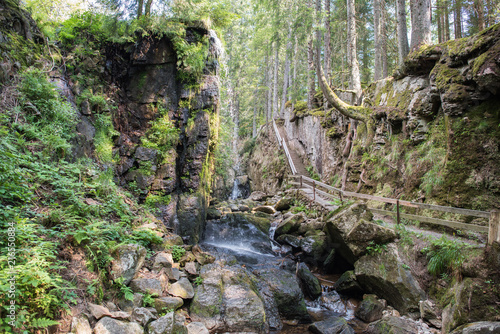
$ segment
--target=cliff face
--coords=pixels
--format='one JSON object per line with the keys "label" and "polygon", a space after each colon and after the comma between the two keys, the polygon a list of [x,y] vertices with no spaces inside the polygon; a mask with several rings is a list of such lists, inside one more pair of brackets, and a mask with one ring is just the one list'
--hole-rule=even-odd
{"label": "cliff face", "polygon": [[[197,82],[186,85],[180,78],[178,67],[178,55],[171,38],[150,36],[139,38],[135,44],[125,45],[108,45],[104,57],[87,58],[87,62],[93,62],[89,69],[106,82],[105,94],[116,102],[111,113],[115,131],[112,135],[112,160],[103,163],[115,171],[115,182],[135,193],[143,201],[159,209],[161,218],[167,227],[184,237],[187,242],[197,242],[202,234],[213,169],[213,154],[218,138],[219,79],[217,58],[220,51],[216,48],[219,42],[214,32],[196,28],[187,28],[185,39],[188,44],[206,44],[205,54],[201,56],[205,63],[202,75],[196,78]],[[77,127],[79,133],[76,146],[76,157],[95,155],[96,124],[101,111],[92,104],[91,97],[80,102],[80,121]],[[70,79],[70,85],[77,96],[84,95],[81,80]]]}
{"label": "cliff face", "polygon": [[365,127],[342,118],[337,112],[315,112],[297,117],[297,113],[288,108],[284,116],[286,130],[291,146],[321,175],[323,180],[348,189],[391,196],[401,195],[406,198],[425,200],[441,204],[482,209],[489,209],[500,206],[499,126],[500,120],[500,25],[496,25],[475,36],[425,48],[410,54],[403,67],[392,77],[374,83],[365,90],[365,104],[372,105],[378,119],[374,147],[361,154]]}

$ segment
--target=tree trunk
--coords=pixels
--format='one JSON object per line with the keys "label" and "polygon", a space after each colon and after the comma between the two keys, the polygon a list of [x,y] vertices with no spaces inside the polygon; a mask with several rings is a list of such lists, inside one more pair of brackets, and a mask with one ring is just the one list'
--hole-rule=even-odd
{"label": "tree trunk", "polygon": [[138,0],[138,5],[137,16],[138,18],[142,16],[143,14],[143,0]]}
{"label": "tree trunk", "polygon": [[[325,14],[326,12],[325,20],[324,49],[324,56],[325,76],[328,83],[330,83],[331,63],[331,21],[330,23],[331,17],[331,11],[330,0],[325,0]],[[329,109],[329,105],[327,99],[325,98],[323,99],[325,113]]]}
{"label": "tree trunk", "polygon": [[350,89],[355,91],[353,102],[353,104],[358,104],[361,100],[361,94],[362,94],[360,77],[359,66],[356,53],[357,49],[356,42],[356,27],[355,14],[356,16],[355,7],[355,0],[347,0],[347,25],[348,39],[347,43],[348,53],[348,65],[350,69]]}
{"label": "tree trunk", "polygon": [[381,16],[381,0],[373,0],[374,22],[374,46],[375,50],[374,61],[374,81],[380,80],[382,75],[381,54],[382,52],[380,36],[381,36],[381,24],[380,20]]}
{"label": "tree trunk", "polygon": [[308,55],[307,53],[308,69],[307,75],[308,81],[308,93],[307,106],[308,110],[312,110],[313,106],[313,102],[315,93],[315,82],[313,74],[314,70],[314,57],[313,40],[312,36],[309,37],[308,46]]}
{"label": "tree trunk", "polygon": [[150,15],[151,11],[152,0],[147,0],[145,8],[145,15],[148,16]]}
{"label": "tree trunk", "polygon": [[449,0],[444,0],[443,4],[444,8],[444,40],[445,42],[450,40],[450,32],[449,13]]}
{"label": "tree trunk", "polygon": [[285,62],[285,71],[283,81],[282,102],[280,112],[280,117],[283,117],[285,108],[286,100],[287,90],[289,86],[289,81],[290,63],[289,54],[291,53],[292,45],[291,37],[292,33],[292,28],[290,24],[289,26],[288,35],[287,40],[288,40],[286,49]]}
{"label": "tree trunk", "polygon": [[461,16],[462,7],[461,0],[455,0],[454,5],[454,25],[455,39],[463,38],[462,37],[462,14]]}
{"label": "tree trunk", "polygon": [[298,44],[298,39],[296,34],[295,36],[294,57],[293,75],[292,86],[293,87],[292,92],[292,110],[294,109],[297,98],[297,76],[298,56],[298,51],[299,53]]}
{"label": "tree trunk", "polygon": [[480,31],[484,29],[485,29],[484,9],[484,4],[483,0],[475,0],[475,4],[478,20],[478,30]]}
{"label": "tree trunk", "polygon": [[272,115],[274,119],[277,115],[278,111],[278,80],[279,60],[279,47],[277,42],[275,42],[275,56],[274,60],[275,60],[274,66],[273,83],[273,113]]}
{"label": "tree trunk", "polygon": [[[252,138],[255,138],[257,135],[257,125],[256,127],[257,122],[256,117],[257,119],[257,104],[258,103],[254,102],[253,115],[252,133]],[[257,98],[257,91],[254,92],[254,97]]]}
{"label": "tree trunk", "polygon": [[381,58],[382,74],[382,78],[386,78],[388,75],[388,69],[387,48],[387,44],[386,17],[387,13],[386,11],[386,7],[385,0],[380,0],[381,15],[380,20],[380,31],[381,53]]}
{"label": "tree trunk", "polygon": [[431,0],[410,0],[411,12],[411,20],[412,26],[411,39],[411,43],[410,47],[412,51],[416,49],[423,45],[427,45],[431,43]]}
{"label": "tree trunk", "polygon": [[438,43],[442,43],[444,42],[444,38],[443,19],[443,9],[442,0],[437,0],[436,3],[436,16],[435,14],[437,24],[438,34]]}

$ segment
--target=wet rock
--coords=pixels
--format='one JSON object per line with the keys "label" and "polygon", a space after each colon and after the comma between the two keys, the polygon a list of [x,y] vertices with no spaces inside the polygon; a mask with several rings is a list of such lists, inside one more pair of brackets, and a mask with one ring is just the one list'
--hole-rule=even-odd
{"label": "wet rock", "polygon": [[200,276],[204,280],[196,289],[196,293],[190,307],[190,313],[192,320],[204,323],[211,332],[264,332],[267,327],[265,311],[264,305],[258,294],[254,290],[254,285],[246,271],[238,266],[224,267],[218,262],[204,266],[201,270]]}
{"label": "wet rock", "polygon": [[161,281],[159,279],[147,278],[139,278],[131,281],[130,286],[131,289],[135,292],[152,295],[161,296],[163,293],[163,289]]}
{"label": "wet rock", "polygon": [[364,290],[382,297],[391,305],[403,314],[411,312],[419,311],[419,301],[425,299],[425,294],[418,284],[416,280],[412,275],[410,270],[406,268],[399,255],[397,248],[393,245],[388,245],[387,251],[373,255],[365,255],[355,263],[355,273],[357,281]]}
{"label": "wet rock", "polygon": [[120,321],[109,317],[105,317],[98,321],[94,328],[94,334],[143,334],[144,330],[139,324]]}
{"label": "wet rock", "polygon": [[201,266],[212,263],[215,261],[215,257],[208,253],[201,250],[201,248],[197,245],[196,245],[192,248],[192,252],[196,259],[196,260]]}
{"label": "wet rock", "polygon": [[162,239],[164,240],[163,247],[166,248],[177,245],[177,246],[181,246],[185,244],[184,243],[182,239],[179,235],[175,234],[168,236],[166,236]]}
{"label": "wet rock", "polygon": [[301,213],[294,215],[280,223],[277,228],[275,234],[276,238],[277,237],[283,234],[292,234],[299,229],[300,225],[304,222],[305,222],[307,218],[304,213],[301,212]]}
{"label": "wet rock", "polygon": [[261,201],[265,200],[268,196],[263,192],[259,191],[255,191],[251,193],[249,197],[252,201]]}
{"label": "wet rock", "polygon": [[111,279],[116,280],[121,277],[123,278],[123,284],[128,285],[132,279],[136,276],[138,272],[143,265],[145,260],[146,254],[146,250],[143,246],[134,244],[128,244],[117,247],[111,255],[115,258],[111,263]]}
{"label": "wet rock", "polygon": [[451,334],[496,334],[500,333],[500,322],[481,321],[483,322],[477,322],[464,325],[454,330]]}
{"label": "wet rock", "polygon": [[382,319],[383,311],[387,305],[386,301],[382,299],[378,299],[376,295],[365,295],[362,300],[355,312],[356,317],[357,317],[365,322],[370,323]]}
{"label": "wet rock", "polygon": [[418,333],[418,327],[415,322],[409,319],[399,317],[389,316],[377,321],[370,324],[365,331],[365,333],[370,334],[413,334]]}
{"label": "wet rock", "polygon": [[271,206],[258,206],[252,209],[252,210],[256,212],[261,212],[272,215],[272,214],[276,213],[276,210]]}
{"label": "wet rock", "polygon": [[294,202],[293,198],[283,197],[276,203],[274,207],[276,211],[285,211],[290,209]]}
{"label": "wet rock", "polygon": [[310,320],[306,307],[303,294],[301,289],[294,274],[287,271],[276,268],[270,268],[268,269],[255,271],[255,274],[262,280],[268,284],[270,289],[272,292],[280,314],[283,318],[290,319],[295,319],[306,322]]}
{"label": "wet rock", "polygon": [[313,333],[318,334],[353,334],[355,333],[352,327],[348,325],[346,319],[339,317],[330,317],[324,321],[316,322],[310,325],[308,329]]}
{"label": "wet rock", "polygon": [[187,325],[188,334],[209,334],[209,332],[208,330],[203,323],[199,322],[192,322]]}
{"label": "wet rock", "polygon": [[153,320],[157,320],[157,316],[152,313],[151,311],[146,308],[142,307],[142,308],[135,308],[132,314],[132,321],[136,322],[143,326],[147,326],[147,324]]}
{"label": "wet rock", "polygon": [[300,248],[301,242],[301,240],[296,236],[288,234],[283,234],[276,238],[276,241],[281,244],[287,244],[295,248]]}
{"label": "wet rock", "polygon": [[205,199],[199,192],[194,194],[182,194],[179,198],[179,203],[177,209],[177,214],[179,222],[180,234],[185,238],[187,243],[194,244],[198,243],[205,226],[205,219],[206,215],[205,210]]}
{"label": "wet rock", "polygon": [[345,271],[341,276],[334,284],[334,288],[338,293],[356,297],[362,295],[363,291],[356,279],[356,276],[353,271]]}
{"label": "wet rock", "polygon": [[184,299],[190,299],[194,297],[194,290],[192,285],[188,279],[184,277],[178,281],[170,286],[168,290],[169,294]]}
{"label": "wet rock", "polygon": [[182,298],[176,297],[160,297],[155,299],[154,303],[154,307],[158,313],[161,313],[167,311],[174,311],[178,309],[183,306],[184,303]]}
{"label": "wet rock", "polygon": [[308,267],[304,263],[300,263],[298,267],[298,276],[302,284],[305,294],[314,300],[321,296],[322,292],[322,288],[320,283],[317,277],[312,274]]}
{"label": "wet rock", "polygon": [[127,312],[131,312],[136,308],[141,306],[144,295],[140,293],[134,293],[133,296],[133,300],[121,299],[118,303],[119,308],[124,311]]}
{"label": "wet rock", "polygon": [[433,326],[437,328],[441,328],[442,324],[440,317],[438,317],[436,310],[436,305],[432,302],[429,300],[423,300],[425,301],[420,301],[420,317]]}
{"label": "wet rock", "polygon": [[326,251],[326,236],[323,231],[319,231],[314,234],[305,237],[301,239],[300,247],[306,256],[305,261],[313,265],[317,265],[323,263],[327,254]]}
{"label": "wet rock", "polygon": [[72,318],[71,326],[71,330],[70,333],[75,334],[92,334],[92,329],[91,329],[89,321],[86,316],[80,315],[80,316]]}

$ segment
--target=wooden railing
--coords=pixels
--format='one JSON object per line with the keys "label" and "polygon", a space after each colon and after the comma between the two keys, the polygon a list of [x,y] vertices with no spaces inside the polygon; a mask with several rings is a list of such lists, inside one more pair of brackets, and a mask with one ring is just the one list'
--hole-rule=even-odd
{"label": "wooden railing", "polygon": [[293,175],[297,175],[297,171],[292,159],[286,142],[281,136],[278,129],[274,119],[273,120],[273,128],[278,142],[280,147],[283,147],[286,156],[291,170]]}
{"label": "wooden railing", "polygon": [[[300,188],[312,188],[314,199],[317,193],[321,196],[333,199],[339,199],[342,203],[345,197],[352,197],[367,200],[377,201],[396,205],[396,212],[380,209],[370,208],[371,212],[387,215],[395,216],[399,225],[401,218],[403,218],[459,229],[479,232],[488,233],[488,244],[495,242],[500,242],[500,211],[496,210],[489,211],[482,211],[434,205],[376,196],[346,191],[333,187],[321,182],[302,175],[288,175],[295,180],[288,183],[297,186]],[[489,219],[489,227],[446,220],[423,216],[404,213],[400,212],[400,206],[403,206],[412,208],[430,210],[450,213]]]}

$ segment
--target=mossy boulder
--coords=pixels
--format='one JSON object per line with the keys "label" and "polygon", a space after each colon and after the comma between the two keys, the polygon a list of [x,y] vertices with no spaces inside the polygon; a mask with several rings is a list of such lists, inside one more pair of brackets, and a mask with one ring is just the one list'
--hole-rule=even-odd
{"label": "mossy boulder", "polygon": [[343,273],[338,280],[334,283],[334,289],[340,294],[351,296],[360,297],[363,293],[363,291],[356,279],[356,274],[355,276],[354,271],[350,270]]}
{"label": "mossy boulder", "polygon": [[300,227],[301,224],[307,220],[307,218],[305,214],[301,212],[297,214],[290,217],[279,224],[277,228],[275,233],[275,237],[277,237],[283,234],[292,234],[297,231]]}
{"label": "mossy boulder", "polygon": [[383,314],[383,310],[385,309],[386,305],[386,301],[382,299],[378,299],[376,295],[369,294],[364,296],[362,301],[359,305],[355,312],[355,316],[367,323],[370,323],[381,319]]}
{"label": "mossy boulder", "polygon": [[353,328],[349,325],[345,319],[340,317],[332,316],[325,320],[313,323],[308,328],[310,332],[317,334],[354,334],[355,332]]}
{"label": "mossy boulder", "polygon": [[364,333],[369,334],[414,334],[419,332],[418,327],[416,323],[409,319],[392,316],[388,316],[378,321],[371,323],[367,328]]}
{"label": "mossy boulder", "polygon": [[477,322],[464,325],[454,330],[451,334],[491,334],[500,333],[500,322],[483,321],[481,322]]}
{"label": "mossy boulder", "polygon": [[146,250],[143,246],[135,244],[119,245],[111,254],[114,259],[111,263],[111,279],[116,280],[121,277],[123,280],[123,284],[128,285],[131,280],[136,276],[143,265],[146,257]]}
{"label": "mossy boulder", "polygon": [[179,222],[179,233],[187,243],[194,244],[198,243],[204,230],[206,214],[205,208],[206,202],[204,197],[200,192],[192,194],[182,194],[179,198],[179,202],[177,208],[177,215]]}
{"label": "mossy boulder", "polygon": [[361,258],[354,264],[356,279],[362,288],[367,291],[387,300],[389,304],[403,314],[419,312],[419,301],[425,299],[425,293],[421,288],[409,269],[404,264],[395,245],[392,244],[388,246],[386,251],[372,255],[366,255]]}
{"label": "mossy boulder", "polygon": [[317,277],[313,275],[309,269],[304,263],[300,263],[298,269],[297,273],[300,280],[302,284],[305,294],[313,300],[321,296],[322,292],[322,288],[320,283]]}

